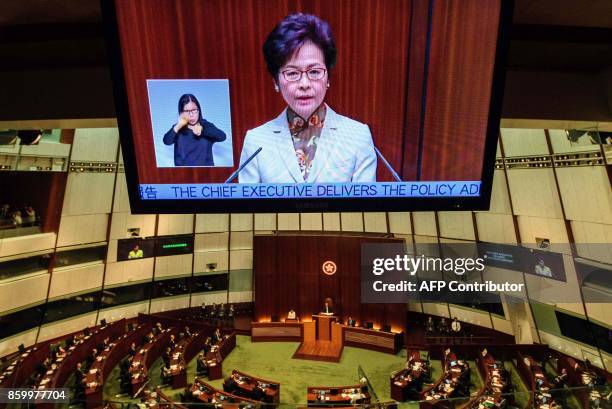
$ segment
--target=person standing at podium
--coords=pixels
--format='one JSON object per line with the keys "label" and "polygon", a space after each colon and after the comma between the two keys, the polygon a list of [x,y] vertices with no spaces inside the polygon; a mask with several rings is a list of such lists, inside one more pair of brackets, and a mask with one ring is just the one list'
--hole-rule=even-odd
{"label": "person standing at podium", "polygon": [[329,315],[333,315],[333,314],[332,310],[328,301],[326,299],[323,311],[324,314]]}

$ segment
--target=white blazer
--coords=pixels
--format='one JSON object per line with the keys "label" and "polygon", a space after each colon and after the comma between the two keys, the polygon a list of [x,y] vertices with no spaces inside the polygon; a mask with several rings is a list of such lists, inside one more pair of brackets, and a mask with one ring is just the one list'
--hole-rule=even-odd
{"label": "white blazer", "polygon": [[278,117],[254,129],[248,131],[245,137],[240,159],[241,165],[261,146],[262,150],[239,174],[239,183],[304,183],[359,182],[376,182],[377,159],[371,134],[368,125],[337,114],[328,105],[324,123],[308,179],[304,180],[298,164],[292,139],[290,133],[285,109]]}

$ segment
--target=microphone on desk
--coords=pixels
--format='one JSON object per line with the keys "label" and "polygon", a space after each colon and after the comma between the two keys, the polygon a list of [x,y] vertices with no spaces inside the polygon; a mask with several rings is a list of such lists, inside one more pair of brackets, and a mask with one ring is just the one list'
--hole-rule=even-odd
{"label": "microphone on desk", "polygon": [[395,180],[398,182],[402,182],[402,180],[400,177],[390,164],[382,154],[376,146],[374,146],[374,149],[377,155],[381,160],[386,167],[390,172]]}
{"label": "microphone on desk", "polygon": [[233,181],[238,175],[241,170],[262,151],[262,147],[259,147],[244,163],[240,165],[238,169],[231,174],[224,183],[229,183]]}

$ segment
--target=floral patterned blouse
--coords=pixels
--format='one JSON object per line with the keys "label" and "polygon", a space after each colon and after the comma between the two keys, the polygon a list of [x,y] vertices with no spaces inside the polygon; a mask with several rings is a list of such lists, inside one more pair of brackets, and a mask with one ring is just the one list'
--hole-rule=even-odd
{"label": "floral patterned blouse", "polygon": [[299,166],[304,179],[307,180],[315,155],[317,148],[317,144],[321,134],[325,118],[326,110],[325,104],[322,104],[310,117],[308,120],[303,119],[290,108],[287,109],[287,117],[289,129],[291,134],[296,155]]}

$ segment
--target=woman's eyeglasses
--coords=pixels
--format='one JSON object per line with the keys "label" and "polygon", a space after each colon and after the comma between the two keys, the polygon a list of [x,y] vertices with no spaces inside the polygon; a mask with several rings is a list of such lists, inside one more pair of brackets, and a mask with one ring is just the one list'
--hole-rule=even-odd
{"label": "woman's eyeglasses", "polygon": [[182,111],[183,113],[191,115],[192,114],[197,114],[199,113],[199,109],[195,108],[197,109],[187,110]]}
{"label": "woman's eyeglasses", "polygon": [[314,81],[321,80],[325,75],[327,70],[323,68],[310,68],[306,70],[288,69],[280,72],[286,81],[291,82],[296,82],[301,80],[305,72],[309,80]]}

